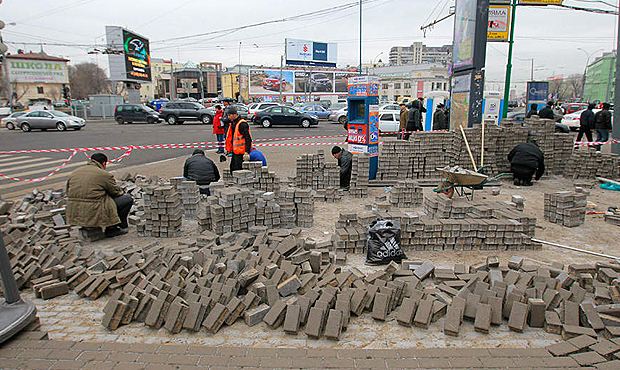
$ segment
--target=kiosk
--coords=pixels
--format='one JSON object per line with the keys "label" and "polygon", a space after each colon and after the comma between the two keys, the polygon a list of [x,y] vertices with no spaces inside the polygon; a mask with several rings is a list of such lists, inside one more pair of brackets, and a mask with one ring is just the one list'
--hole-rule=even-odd
{"label": "kiosk", "polygon": [[348,95],[347,102],[348,108],[347,112],[348,124],[348,143],[349,151],[354,154],[366,154],[370,157],[369,162],[369,179],[372,180],[376,178],[378,166],[379,146],[379,117],[378,106],[379,100],[378,96],[379,78],[372,76],[358,76],[348,78]]}

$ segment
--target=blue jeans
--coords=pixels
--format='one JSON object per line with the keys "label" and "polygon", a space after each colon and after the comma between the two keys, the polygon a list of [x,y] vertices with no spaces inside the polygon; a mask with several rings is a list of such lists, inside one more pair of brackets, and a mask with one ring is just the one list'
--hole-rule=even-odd
{"label": "blue jeans", "polygon": [[224,145],[225,135],[223,134],[216,134],[217,139],[218,143],[218,148],[217,153],[223,153],[224,151]]}
{"label": "blue jeans", "polygon": [[[609,131],[605,129],[597,129],[597,142],[607,142],[609,139]],[[597,145],[597,151],[600,151],[602,146],[601,145]]]}

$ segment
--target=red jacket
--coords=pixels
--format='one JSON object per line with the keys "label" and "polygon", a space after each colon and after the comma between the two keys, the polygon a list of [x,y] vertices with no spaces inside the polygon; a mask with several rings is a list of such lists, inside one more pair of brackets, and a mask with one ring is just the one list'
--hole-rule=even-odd
{"label": "red jacket", "polygon": [[223,121],[222,123],[223,110],[219,110],[218,112],[217,110],[213,119],[213,134],[225,134],[224,125]]}

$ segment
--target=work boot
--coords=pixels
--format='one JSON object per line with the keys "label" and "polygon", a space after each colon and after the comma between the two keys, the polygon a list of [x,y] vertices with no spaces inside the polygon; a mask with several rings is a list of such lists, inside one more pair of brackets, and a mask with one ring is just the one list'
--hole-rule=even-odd
{"label": "work boot", "polygon": [[516,186],[521,186],[521,180],[518,178],[514,178],[513,184]]}
{"label": "work boot", "polygon": [[118,226],[114,226],[106,228],[105,233],[106,238],[110,238],[126,234],[128,233],[128,229],[124,229]]}

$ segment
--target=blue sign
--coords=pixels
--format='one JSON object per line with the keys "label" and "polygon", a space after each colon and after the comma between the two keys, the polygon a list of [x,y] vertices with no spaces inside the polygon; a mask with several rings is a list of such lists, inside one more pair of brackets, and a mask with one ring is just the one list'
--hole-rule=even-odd
{"label": "blue sign", "polygon": [[546,82],[538,82],[532,81],[527,83],[527,102],[530,103],[542,102],[543,104],[547,100],[549,93],[549,83],[545,81]]}
{"label": "blue sign", "polygon": [[313,60],[320,61],[327,61],[327,56],[328,44],[326,43],[317,42],[313,42]]}

